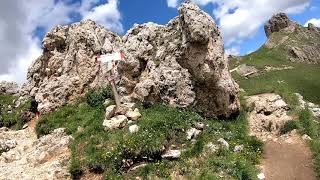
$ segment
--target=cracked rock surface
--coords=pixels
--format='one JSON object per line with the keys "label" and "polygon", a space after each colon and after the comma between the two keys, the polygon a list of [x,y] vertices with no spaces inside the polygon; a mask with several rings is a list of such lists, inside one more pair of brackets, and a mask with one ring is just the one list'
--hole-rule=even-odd
{"label": "cracked rock surface", "polygon": [[214,117],[229,117],[239,112],[239,87],[232,78],[228,70],[228,61],[224,51],[224,46],[221,34],[213,19],[196,5],[185,3],[179,8],[179,15],[164,26],[151,23],[136,25],[122,37],[109,31],[89,20],[67,26],[58,26],[46,35],[43,41],[43,54],[33,64],[29,69],[28,76],[28,83],[24,86],[22,94],[34,96],[39,103],[39,111],[44,112],[50,112],[56,108],[72,101],[78,97],[83,95],[91,88],[107,85],[104,69],[95,62],[95,57],[100,53],[109,53],[123,51],[126,57],[125,61],[119,64],[118,71],[122,76],[117,84],[123,102],[141,101],[146,102],[160,102],[179,107],[191,107],[207,116]]}
{"label": "cracked rock surface", "polygon": [[71,137],[66,135],[63,129],[56,129],[53,133],[37,139],[36,134],[29,128],[17,131],[13,131],[6,128],[0,128],[0,146],[6,146],[5,152],[1,153],[0,158],[0,179],[12,180],[17,179],[29,180],[40,179],[71,179],[68,169],[69,163],[71,156],[70,151],[68,147]]}

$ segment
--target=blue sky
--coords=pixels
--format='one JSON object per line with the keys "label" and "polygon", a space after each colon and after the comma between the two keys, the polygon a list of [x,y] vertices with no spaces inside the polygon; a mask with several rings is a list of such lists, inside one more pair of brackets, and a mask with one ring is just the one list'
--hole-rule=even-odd
{"label": "blue sky", "polygon": [[[0,60],[0,80],[25,82],[27,69],[33,60],[41,54],[41,42],[46,32],[50,31],[54,26],[69,24],[85,19],[91,19],[111,30],[123,35],[129,29],[136,23],[154,22],[160,24],[165,24],[174,17],[178,15],[177,9],[179,5],[183,0],[30,0],[26,1],[16,0],[1,0],[0,5],[0,53],[2,57]],[[288,13],[291,19],[298,22],[303,25],[309,21],[313,22],[315,25],[320,26],[320,0],[192,0],[215,19],[223,34],[227,53],[242,55],[252,52],[259,48],[266,40],[263,25],[273,14],[281,11]]]}
{"label": "blue sky", "polygon": [[[147,22],[154,22],[160,24],[165,24],[171,19],[178,15],[177,7],[169,7],[166,0],[125,0],[119,0],[118,8],[121,14],[121,22],[123,26],[124,31],[119,34],[123,34],[129,29],[136,23],[140,24]],[[251,35],[253,36],[244,39],[237,51],[242,55],[246,54],[253,51],[257,49],[266,41],[266,37],[264,31],[263,26],[260,26],[256,32]],[[303,12],[295,14],[288,14],[291,19],[300,23],[301,24],[305,24],[309,20],[313,18],[320,19],[320,1],[313,0],[309,5]],[[219,20],[216,19],[213,12],[217,7],[217,5],[213,3],[209,3],[205,5],[200,5],[202,9],[212,16],[219,24]],[[47,29],[39,27],[35,32],[34,30],[34,35],[41,39],[43,38]],[[80,21],[82,17],[77,13],[75,13],[70,16],[73,21],[69,23]],[[81,3],[81,0],[69,0],[67,4],[72,4]],[[100,1],[94,5],[97,6],[104,4],[108,2],[108,0],[98,0]],[[232,48],[234,44],[226,45],[226,48]],[[58,2],[62,0],[54,0]]]}

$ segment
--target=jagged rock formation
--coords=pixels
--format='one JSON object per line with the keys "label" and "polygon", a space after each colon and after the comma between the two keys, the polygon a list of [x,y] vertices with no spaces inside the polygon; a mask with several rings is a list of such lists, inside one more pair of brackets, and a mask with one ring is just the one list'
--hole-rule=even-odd
{"label": "jagged rock formation", "polygon": [[162,101],[175,106],[184,107],[192,107],[208,116],[220,115],[228,117],[239,109],[238,92],[238,86],[233,80],[228,72],[227,57],[225,57],[222,38],[220,33],[212,18],[198,7],[191,4],[184,4],[179,8],[180,16],[170,21],[166,26],[162,26],[150,23],[133,27],[123,38],[124,47],[129,55],[128,60],[124,67],[124,81],[126,92],[130,97],[144,101]]}
{"label": "jagged rock formation", "polygon": [[268,38],[272,33],[277,32],[278,32],[283,29],[289,27],[292,23],[289,19],[287,15],[284,13],[279,13],[275,15],[267,22],[267,23],[264,28],[267,36]]}
{"label": "jagged rock formation", "polygon": [[173,106],[184,107],[192,107],[208,116],[215,116],[228,117],[239,110],[238,86],[232,78],[228,70],[228,61],[225,55],[222,37],[219,30],[211,17],[194,4],[184,4],[179,9],[180,15],[164,26],[151,23],[136,25],[122,38],[117,35],[106,30],[91,21],[85,21],[68,26],[58,26],[47,34],[43,42],[44,51],[42,56],[36,60],[29,70],[28,77],[28,82],[24,89],[25,93],[35,97],[39,104],[39,111],[47,112],[70,101],[86,92],[89,87],[96,87],[107,82],[104,77],[104,73],[99,71],[99,66],[93,61],[99,52],[116,52],[122,50],[126,56],[126,61],[119,67],[119,71],[123,76],[119,83],[123,102],[138,101],[164,102]]}
{"label": "jagged rock formation", "polygon": [[304,27],[295,22],[291,21],[286,14],[280,13],[273,16],[265,26],[265,32],[268,38],[268,40],[264,47],[271,48],[275,48],[279,49],[284,50],[291,61],[296,62],[306,63],[313,64],[320,64],[320,28],[315,27],[312,23],[308,27]]}
{"label": "jagged rock formation", "polygon": [[14,82],[9,82],[3,81],[1,82],[0,83],[0,95],[1,93],[5,94],[16,95],[19,93],[19,88],[18,84]]}
{"label": "jagged rock formation", "polygon": [[121,38],[117,35],[109,31],[98,25],[94,21],[87,20],[67,26],[56,26],[51,32],[47,33],[43,41],[43,53],[30,67],[28,71],[28,82],[23,88],[22,95],[27,94],[34,97],[39,103],[39,111],[44,112],[48,112],[60,106],[65,104],[82,95],[91,87],[97,87],[107,82],[107,81],[103,74],[103,70],[100,71],[99,64],[95,62],[96,55],[101,53],[101,51],[108,52],[117,51],[119,50]]}
{"label": "jagged rock formation", "polygon": [[68,147],[71,137],[65,134],[63,129],[57,129],[51,134],[44,136],[39,139],[37,139],[36,135],[31,128],[18,131],[13,131],[6,128],[0,128],[0,179],[12,180],[15,179],[64,179],[71,179],[71,175],[68,171],[71,155]]}

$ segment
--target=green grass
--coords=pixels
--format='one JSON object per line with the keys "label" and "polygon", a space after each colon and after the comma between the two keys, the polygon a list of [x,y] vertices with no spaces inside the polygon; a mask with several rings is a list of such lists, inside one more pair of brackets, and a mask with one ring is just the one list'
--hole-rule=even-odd
{"label": "green grass", "polygon": [[[255,166],[259,161],[263,144],[255,138],[248,136],[248,125],[245,112],[232,121],[222,122],[214,120],[206,119],[196,113],[169,107],[162,105],[155,105],[149,108],[139,107],[142,117],[137,123],[140,128],[139,132],[134,134],[129,133],[128,127],[110,132],[104,131],[102,124],[104,115],[104,108],[101,104],[98,106],[90,106],[87,99],[73,105],[64,106],[56,111],[42,117],[36,128],[37,136],[42,136],[51,132],[56,128],[63,127],[67,129],[68,134],[72,135],[75,138],[70,146],[72,153],[72,157],[70,171],[75,177],[81,174],[85,169],[94,172],[99,173],[103,172],[106,179],[131,179],[137,176],[144,178],[170,178],[173,172],[176,172],[182,176],[193,179],[198,179],[217,178],[221,172],[229,179],[255,179],[257,174]],[[186,139],[186,130],[192,127],[192,124],[200,121],[208,125],[195,142]],[[180,147],[183,151],[180,160],[172,161],[162,159],[161,155],[167,147],[172,146]],[[216,152],[208,152],[206,145],[210,142],[217,144],[218,138],[223,138],[229,142],[230,146],[230,151],[223,150]],[[134,164],[147,163],[147,166],[138,169],[134,171],[128,171],[129,166],[125,165],[128,158]],[[233,153],[233,147],[241,144],[245,145],[244,151],[239,153]],[[84,131],[78,131],[78,127],[82,127]]]}
{"label": "green grass", "polygon": [[293,63],[286,59],[283,54],[280,50],[269,49],[262,47],[257,51],[243,58],[242,63],[253,65],[259,68],[262,68],[268,65],[276,66],[289,65],[294,67],[294,69],[275,71],[268,72],[252,78],[248,79],[241,77],[235,72],[233,76],[239,84],[241,88],[245,90],[248,95],[252,95],[257,94],[268,92],[275,92],[281,95],[288,101],[297,101],[294,98],[293,93],[299,93],[303,95],[307,100],[320,105],[320,93],[318,92],[320,88],[320,65],[314,65]]}
{"label": "green grass", "polygon": [[[25,124],[27,120],[25,118],[24,120],[23,114],[24,112],[29,111],[30,105],[30,101],[28,101],[17,108],[15,108],[15,103],[14,103],[18,98],[18,97],[10,95],[2,94],[0,94],[0,124],[5,127],[9,127],[13,129],[21,129],[24,124]],[[11,110],[11,112],[7,112],[10,110]],[[11,106],[11,108],[8,107]]]}
{"label": "green grass", "polygon": [[301,125],[301,134],[306,134],[312,138],[312,139],[310,142],[309,140],[309,144],[314,156],[314,162],[316,173],[317,171],[318,178],[320,178],[320,124],[315,121],[315,117],[313,117],[312,113],[307,109],[305,109],[299,112],[299,122]]}
{"label": "green grass", "polygon": [[[279,46],[273,49],[269,49],[263,46],[257,51],[242,58],[242,60],[232,64],[235,66],[243,63],[255,66],[262,71],[265,66],[269,66],[280,67],[285,65],[294,67],[294,69],[265,72],[255,77],[247,79],[240,76],[234,71],[233,76],[239,84],[245,91],[245,95],[252,95],[264,93],[276,93],[282,96],[291,108],[291,113],[294,115],[298,115],[299,119],[298,121],[289,121],[281,128],[281,133],[286,133],[296,128],[302,134],[308,134],[313,139],[310,143],[310,147],[314,155],[314,162],[316,170],[320,179],[320,140],[319,136],[320,130],[320,125],[314,121],[314,118],[308,110],[299,110],[298,105],[299,103],[295,93],[300,93],[307,100],[320,105],[320,95],[319,91],[320,87],[320,65],[315,65],[296,63],[291,62],[287,58],[285,49],[283,46]],[[299,43],[308,43],[306,39],[300,39]],[[291,35],[290,40],[297,37],[295,35]],[[278,34],[280,38],[283,35]]]}
{"label": "green grass", "polygon": [[300,125],[299,127],[299,122],[297,121],[292,120],[285,122],[285,123],[280,129],[280,134],[283,135],[281,134],[286,134],[290,132],[295,129],[299,129]]}

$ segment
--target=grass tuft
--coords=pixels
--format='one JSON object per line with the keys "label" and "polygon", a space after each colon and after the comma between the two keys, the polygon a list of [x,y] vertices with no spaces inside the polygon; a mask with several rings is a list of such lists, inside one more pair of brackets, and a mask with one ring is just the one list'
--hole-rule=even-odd
{"label": "grass tuft", "polygon": [[290,132],[295,129],[299,129],[299,122],[294,120],[289,120],[291,121],[286,121],[280,129],[280,134],[283,135],[281,134],[286,134]]}

